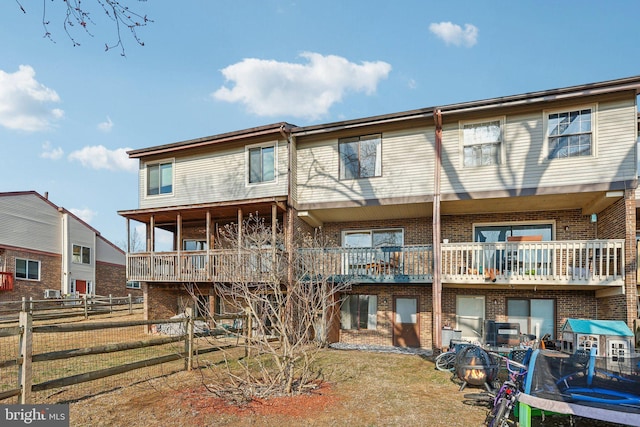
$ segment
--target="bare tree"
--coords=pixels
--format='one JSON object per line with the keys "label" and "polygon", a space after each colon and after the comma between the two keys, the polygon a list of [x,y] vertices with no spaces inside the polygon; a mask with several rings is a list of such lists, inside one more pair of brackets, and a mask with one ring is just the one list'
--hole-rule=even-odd
{"label": "bare tree", "polygon": [[[234,397],[244,402],[255,398],[303,393],[317,386],[320,374],[315,365],[320,349],[328,344],[328,328],[339,312],[340,294],[350,288],[350,282],[334,282],[334,275],[324,274],[323,255],[327,252],[328,242],[319,232],[314,235],[300,235],[292,250],[285,250],[284,236],[279,226],[275,231],[256,215],[244,220],[241,227],[231,224],[220,231],[218,240],[227,248],[242,248],[234,252],[226,262],[217,262],[216,266],[228,270],[217,273],[236,279],[216,287],[216,293],[222,300],[221,306],[229,313],[245,313],[244,338],[247,342],[248,356],[238,362],[209,366],[217,381],[207,383],[208,390],[222,397]],[[200,300],[196,286],[189,286],[194,301]]]}
{"label": "bare tree", "polygon": [[[90,26],[96,26],[98,16],[104,16],[114,24],[116,35],[116,42],[105,43],[105,51],[120,47],[121,55],[125,56],[124,44],[122,38],[122,30],[127,29],[138,44],[144,47],[144,43],[137,34],[138,29],[153,21],[145,14],[131,10],[127,4],[133,1],[146,2],[146,0],[131,0],[127,1],[111,0],[94,0],[89,2],[95,7],[88,6],[81,0],[62,0],[58,1],[52,0],[42,0],[42,24],[44,28],[44,36],[54,42],[52,34],[49,30],[51,23],[50,17],[53,13],[46,5],[55,4],[49,7],[55,10],[57,5],[62,10],[61,21],[65,32],[75,47],[80,45],[74,34],[80,29],[93,38]],[[20,0],[15,0],[21,11],[26,14],[27,10]]]}

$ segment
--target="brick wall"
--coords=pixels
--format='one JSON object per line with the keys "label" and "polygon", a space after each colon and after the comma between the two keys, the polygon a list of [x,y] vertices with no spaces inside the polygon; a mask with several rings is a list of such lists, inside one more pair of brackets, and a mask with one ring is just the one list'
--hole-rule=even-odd
{"label": "brick wall", "polygon": [[635,190],[625,190],[625,197],[617,201],[598,215],[598,238],[608,239],[613,238],[625,238],[625,294],[599,298],[599,319],[621,320],[632,326],[638,315],[637,306],[638,302],[637,285],[637,249],[635,237],[636,233],[636,213]]}
{"label": "brick wall", "polygon": [[555,324],[557,337],[567,318],[585,318],[598,319],[599,303],[592,291],[560,290],[545,290],[491,289],[457,288],[444,288],[443,293],[442,307],[443,313],[443,324],[456,328],[456,299],[457,295],[474,296],[485,296],[485,319],[501,322],[507,321],[507,298],[535,299],[555,299],[556,311]]}
{"label": "brick wall", "polygon": [[126,274],[125,267],[126,266],[100,262],[96,262],[96,282],[95,291],[96,295],[108,296],[109,295],[120,297],[128,296],[130,294],[133,296],[142,296],[142,289],[130,289],[126,288]]}
{"label": "brick wall", "polygon": [[366,285],[354,285],[350,294],[358,294],[377,295],[378,308],[377,315],[377,325],[376,330],[340,330],[340,342],[352,344],[363,344],[389,346],[393,346],[393,300],[394,296],[418,297],[419,332],[420,348],[432,348],[432,289],[430,285],[407,285],[395,284],[386,286]]}
{"label": "brick wall", "polygon": [[43,299],[45,289],[50,289],[61,290],[61,255],[49,254],[38,252],[3,249],[0,255],[0,269],[9,272],[15,273],[15,259],[18,258],[40,261],[40,281],[27,280],[15,278],[13,291],[0,291],[0,301],[10,301],[19,300],[23,297],[37,299]]}

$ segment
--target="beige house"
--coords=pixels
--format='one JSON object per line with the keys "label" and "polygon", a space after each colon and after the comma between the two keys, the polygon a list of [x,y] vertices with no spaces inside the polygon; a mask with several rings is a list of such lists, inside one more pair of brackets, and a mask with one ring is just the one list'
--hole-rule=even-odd
{"label": "beige house", "polygon": [[100,235],[98,231],[67,210],[54,204],[45,196],[33,191],[0,193],[0,301],[19,300],[24,297],[38,300],[72,294],[87,295],[107,295],[122,296],[140,294],[139,289],[126,289],[125,252]]}
{"label": "beige house", "polygon": [[[342,342],[431,348],[442,346],[442,327],[452,327],[469,340],[486,340],[493,321],[517,324],[520,333],[557,338],[566,318],[619,319],[632,326],[639,314],[636,266],[637,102],[640,77],[631,78],[304,127],[281,123],[214,136],[130,151],[129,156],[140,160],[138,209],[119,212],[128,222],[141,222],[147,226],[147,252],[127,254],[127,278],[141,282],[149,300],[148,317],[174,315],[184,294],[183,283],[196,282],[215,300],[215,286],[224,286],[228,278],[216,276],[215,264],[229,254],[215,245],[216,228],[255,212],[282,222],[288,235],[320,227],[339,245],[325,252],[324,272],[354,280],[352,291],[344,298],[332,337]],[[156,251],[156,229],[171,232],[173,244],[169,251]],[[202,258],[193,268],[193,256]]]}

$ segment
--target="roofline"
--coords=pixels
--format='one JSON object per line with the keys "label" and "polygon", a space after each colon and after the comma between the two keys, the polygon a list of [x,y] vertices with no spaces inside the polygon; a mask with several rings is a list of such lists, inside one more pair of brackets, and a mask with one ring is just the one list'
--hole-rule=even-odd
{"label": "roofline", "polygon": [[119,251],[123,254],[126,253],[120,248],[112,242],[101,235],[100,231],[99,231],[77,216],[65,208],[57,205],[52,202],[46,197],[42,196],[41,194],[36,191],[32,190],[27,190],[29,191],[1,192],[0,193],[0,197],[21,196],[28,195],[32,195],[37,197],[48,204],[59,212],[67,214],[71,216],[78,221],[95,233],[97,237],[101,239],[111,246]]}
{"label": "roofline", "polygon": [[220,134],[182,141],[139,149],[126,151],[130,158],[138,158],[158,154],[163,154],[187,148],[193,148],[221,143],[240,139],[266,135],[280,132],[284,130],[287,132],[295,126],[286,122],[280,122],[272,124]]}
{"label": "roofline", "polygon": [[249,199],[243,199],[231,201],[225,201],[186,205],[178,205],[166,207],[156,207],[127,210],[121,210],[116,213],[121,216],[127,218],[138,215],[173,212],[177,212],[195,209],[203,209],[221,207],[229,207],[251,205],[263,203],[286,202],[288,196],[282,195],[284,196],[277,196]]}
{"label": "roofline", "polygon": [[547,90],[467,102],[444,105],[364,118],[318,125],[296,127],[291,130],[295,136],[304,136],[371,125],[382,124],[406,120],[413,120],[423,118],[432,118],[435,111],[439,109],[443,116],[450,114],[494,109],[574,98],[578,97],[634,90],[636,94],[640,93],[640,76],[634,76],[625,78],[600,82]]}

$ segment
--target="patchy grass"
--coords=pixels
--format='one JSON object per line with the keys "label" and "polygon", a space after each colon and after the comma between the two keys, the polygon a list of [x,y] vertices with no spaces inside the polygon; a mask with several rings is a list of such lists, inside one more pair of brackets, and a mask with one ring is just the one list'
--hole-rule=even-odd
{"label": "patchy grass", "polygon": [[71,404],[71,426],[146,426],[165,425],[240,426],[253,425],[281,427],[287,425],[320,426],[332,425],[369,426],[415,425],[442,426],[480,426],[485,418],[485,409],[462,404],[463,394],[451,380],[449,374],[435,370],[433,362],[414,355],[389,354],[352,351],[328,350],[322,352],[318,366],[322,369],[325,385],[313,394],[257,401],[243,407],[231,406],[206,392],[202,385],[207,371],[183,372]]}

